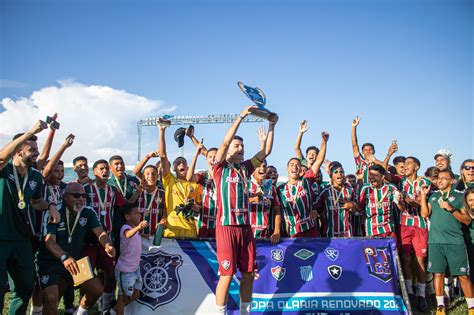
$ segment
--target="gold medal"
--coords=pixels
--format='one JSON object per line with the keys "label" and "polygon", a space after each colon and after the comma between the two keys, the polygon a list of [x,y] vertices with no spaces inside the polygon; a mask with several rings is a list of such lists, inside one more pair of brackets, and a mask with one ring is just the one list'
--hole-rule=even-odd
{"label": "gold medal", "polygon": [[72,242],[72,238],[70,235],[68,238],[68,243],[71,244]]}
{"label": "gold medal", "polygon": [[26,204],[24,200],[20,200],[18,203],[18,208],[22,210],[26,208]]}

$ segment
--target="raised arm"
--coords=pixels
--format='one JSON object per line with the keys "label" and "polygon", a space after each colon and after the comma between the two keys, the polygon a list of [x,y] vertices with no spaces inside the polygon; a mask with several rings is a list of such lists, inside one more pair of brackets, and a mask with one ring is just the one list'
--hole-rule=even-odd
{"label": "raised arm", "polygon": [[243,119],[250,114],[250,110],[251,108],[255,108],[257,106],[248,106],[241,112],[227,132],[224,138],[223,142],[219,148],[216,154],[215,160],[217,163],[221,163],[225,160],[229,146],[239,127]]}
{"label": "raised arm", "polygon": [[167,157],[166,148],[165,134],[166,126],[160,125],[158,125],[159,129],[159,154],[161,161],[161,165],[163,173],[163,177],[167,176],[170,172],[170,166],[169,161]]}
{"label": "raised arm", "polygon": [[327,142],[329,138],[329,133],[325,132],[321,132],[322,140],[320,148],[320,151],[315,161],[311,167],[312,172],[315,174],[319,173],[320,168],[323,163],[325,159],[326,152],[327,146]]}
{"label": "raised arm", "polygon": [[[261,146],[261,150],[254,155],[254,158],[260,162],[259,164],[265,160],[267,156],[269,156],[272,150],[274,134],[274,128],[276,124],[278,121],[278,115],[274,114],[268,117],[269,124],[269,128],[266,140]],[[259,165],[255,165],[256,167]]]}
{"label": "raised arm", "polygon": [[430,191],[430,186],[423,186],[422,188],[421,186],[420,197],[420,207],[421,205],[420,211],[420,215],[424,218],[429,218],[429,217],[431,214],[431,207],[428,202],[428,197],[427,197]]}
{"label": "raised arm", "polygon": [[398,151],[398,147],[397,140],[393,140],[392,143],[389,148],[387,155],[382,163],[382,166],[387,170],[389,165],[390,157],[391,159],[392,155]]}
{"label": "raised arm", "polygon": [[360,121],[360,117],[357,116],[352,122],[352,145],[353,153],[354,157],[358,157],[360,154],[357,137],[357,126],[359,125]]}
{"label": "raised arm", "polygon": [[193,172],[195,172],[195,168],[198,156],[200,155],[203,146],[202,141],[203,143],[203,139],[198,143],[197,147],[190,165],[187,171],[186,178],[187,181],[197,182],[198,178],[198,175]]}
{"label": "raised arm", "polygon": [[133,169],[132,171],[138,178],[142,178],[143,176],[142,171],[145,165],[146,165],[150,158],[158,157],[159,155],[158,151],[156,150],[157,151],[152,151],[145,156],[144,158],[139,161]]}
{"label": "raised arm", "polygon": [[[43,149],[37,161],[37,168],[40,172],[46,164],[50,153],[56,129],[54,128],[54,124],[50,124],[50,131],[43,147]],[[56,112],[53,116],[53,119],[56,120],[58,115]]]}
{"label": "raised arm", "polygon": [[[195,137],[194,132],[194,128],[193,126],[189,126],[186,130],[186,136],[187,136],[191,139],[193,143],[196,147],[200,144],[199,140]],[[201,153],[205,158],[207,155],[207,150],[204,145],[203,147],[202,145]]]}
{"label": "raised arm", "polygon": [[0,170],[4,168],[17,150],[18,148],[32,136],[38,133],[47,128],[47,124],[39,119],[36,123],[31,130],[25,133],[21,136],[7,144],[5,147],[0,150]]}
{"label": "raised arm", "polygon": [[299,130],[294,149],[295,149],[295,153],[297,158],[301,159],[303,156],[301,149],[301,143],[303,135],[309,128],[306,120],[304,120],[300,123]]}
{"label": "raised arm", "polygon": [[44,167],[44,169],[42,173],[43,177],[46,178],[51,174],[51,172],[60,160],[66,149],[70,147],[73,143],[75,137],[73,134],[69,134],[65,140],[65,141],[58,150],[53,156],[47,163]]}

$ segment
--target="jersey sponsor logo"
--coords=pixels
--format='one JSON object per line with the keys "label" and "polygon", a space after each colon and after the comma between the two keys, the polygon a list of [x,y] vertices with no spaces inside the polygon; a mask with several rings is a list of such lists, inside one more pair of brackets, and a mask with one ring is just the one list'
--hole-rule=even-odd
{"label": "jersey sponsor logo", "polygon": [[239,183],[240,180],[238,176],[232,177],[234,176],[227,176],[226,179],[226,183]]}
{"label": "jersey sponsor logo", "polygon": [[271,272],[273,277],[278,281],[281,281],[284,277],[286,273],[286,268],[283,268],[279,266],[277,266],[272,268],[271,267]]}
{"label": "jersey sponsor logo", "polygon": [[87,223],[88,219],[83,217],[79,219],[79,224],[84,227]]}
{"label": "jersey sponsor logo", "polygon": [[65,222],[60,222],[58,228],[65,228]]}
{"label": "jersey sponsor logo", "polygon": [[295,255],[294,256],[302,260],[306,260],[314,255],[314,252],[310,251],[306,249],[302,249],[293,254]]}
{"label": "jersey sponsor logo", "polygon": [[180,255],[170,254],[162,251],[158,251],[150,254],[141,255],[140,270],[143,281],[142,295],[137,300],[138,303],[148,306],[150,309],[154,310],[160,306],[172,302],[179,295],[181,287],[181,282],[178,271],[179,267],[183,265],[183,260]]}
{"label": "jersey sponsor logo", "polygon": [[465,273],[467,270],[467,268],[465,267],[461,267],[459,270],[460,272]]}
{"label": "jersey sponsor logo", "polygon": [[449,202],[453,202],[455,199],[455,197],[454,196],[450,196],[448,199]]}
{"label": "jersey sponsor logo", "polygon": [[313,278],[312,266],[300,266],[300,271],[301,279],[306,282],[311,281]]}
{"label": "jersey sponsor logo", "polygon": [[49,275],[43,275],[40,280],[42,284],[47,284],[49,280]]}
{"label": "jersey sponsor logo", "polygon": [[274,249],[272,250],[271,251],[271,259],[277,262],[282,262],[284,258],[283,257],[283,250],[279,249]]}
{"label": "jersey sponsor logo", "polygon": [[325,252],[326,257],[330,260],[334,262],[335,261],[336,261],[339,255],[339,251],[333,248],[329,247],[330,248],[325,249],[324,254]]}
{"label": "jersey sponsor logo", "polygon": [[230,267],[230,261],[226,260],[225,260],[221,262],[221,266],[222,266],[224,270],[228,270]]}
{"label": "jersey sponsor logo", "polygon": [[380,247],[376,248],[372,247],[365,247],[363,252],[368,270],[368,273],[372,276],[384,282],[390,281],[393,277],[391,261],[390,256],[390,251],[388,247]]}
{"label": "jersey sponsor logo", "polygon": [[35,190],[35,189],[37,186],[37,182],[32,180],[28,182],[29,186],[31,190]]}
{"label": "jersey sponsor logo", "polygon": [[338,279],[342,276],[343,268],[340,266],[336,265],[332,265],[327,268],[327,269],[330,276],[335,280],[340,280]]}

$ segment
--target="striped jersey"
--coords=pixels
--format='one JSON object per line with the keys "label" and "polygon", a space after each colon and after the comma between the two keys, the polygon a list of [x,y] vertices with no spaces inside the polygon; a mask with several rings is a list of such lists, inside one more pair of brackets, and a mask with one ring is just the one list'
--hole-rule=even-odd
{"label": "striped jersey", "polygon": [[385,184],[379,189],[375,189],[371,184],[367,184],[362,187],[359,199],[361,208],[365,208],[366,218],[366,236],[375,236],[386,233],[393,232],[394,230],[394,223],[392,209],[394,205],[394,193],[399,191],[393,184]]}
{"label": "striped jersey", "polygon": [[351,237],[351,211],[341,207],[345,202],[354,201],[355,196],[353,188],[349,185],[344,185],[342,189],[338,190],[330,185],[322,190],[317,199],[316,206],[320,213],[324,212],[327,221],[324,227],[326,237]]}
{"label": "striped jersey", "polygon": [[258,202],[250,202],[250,222],[255,238],[269,238],[274,227],[273,217],[274,215],[273,209],[279,206],[279,202],[276,193],[276,189],[272,184],[272,180],[263,180],[262,185],[258,184],[253,178],[248,183],[250,198],[260,194],[261,197]]}
{"label": "striped jersey", "polygon": [[165,191],[160,181],[158,184],[155,191],[149,193],[145,190],[142,191],[139,196],[137,201],[141,214],[141,220],[145,220],[148,222],[148,226],[141,232],[144,234],[155,235],[157,227],[157,225],[163,217],[166,212],[165,197]]}
{"label": "striped jersey", "polygon": [[197,225],[198,229],[216,229],[216,214],[217,216],[216,197],[217,199],[215,184],[208,171],[197,173],[198,178],[197,183],[202,186],[202,196],[201,211],[199,216],[197,220]]}
{"label": "striped jersey", "polygon": [[[400,182],[399,189],[403,195],[405,195],[412,199],[418,200],[421,195],[421,187],[428,186],[432,183],[427,179],[422,177],[418,177],[413,183],[407,177],[403,177]],[[412,206],[407,203],[405,211],[401,212],[400,224],[407,226],[413,226],[423,228],[427,228],[427,220],[420,215],[420,206]]]}
{"label": "striped jersey", "polygon": [[224,225],[250,225],[249,210],[249,206],[247,182],[254,170],[251,160],[247,160],[239,164],[232,164],[225,160],[220,163],[215,163],[213,167],[213,172],[217,195],[217,224]]}
{"label": "striped jersey", "polygon": [[[52,185],[48,183],[43,183],[43,198],[46,202],[51,203],[55,203],[58,210],[62,209],[64,192],[67,184],[61,181],[59,185]],[[36,222],[35,227],[36,235],[40,240],[45,234],[49,218],[49,211],[47,210],[36,214]]]}
{"label": "striped jersey", "polygon": [[362,182],[365,184],[369,183],[369,177],[368,179],[369,171],[369,167],[373,164],[368,162],[359,154],[357,157],[354,157],[356,165],[356,174],[363,174]]}
{"label": "striped jersey", "polygon": [[[112,230],[112,225],[114,213],[114,208],[116,205],[120,207],[125,205],[126,201],[118,191],[116,187],[107,184],[105,189],[96,188],[95,183],[84,184],[84,188],[87,195],[87,206],[92,208],[97,215],[102,226],[107,233],[110,233]],[[103,208],[99,200],[99,196],[103,204]]]}
{"label": "striped jersey", "polygon": [[315,227],[315,220],[312,219],[310,215],[316,198],[311,185],[316,181],[316,177],[310,169],[303,179],[299,180],[294,184],[284,183],[277,188],[277,192],[288,232],[290,236],[309,230]]}

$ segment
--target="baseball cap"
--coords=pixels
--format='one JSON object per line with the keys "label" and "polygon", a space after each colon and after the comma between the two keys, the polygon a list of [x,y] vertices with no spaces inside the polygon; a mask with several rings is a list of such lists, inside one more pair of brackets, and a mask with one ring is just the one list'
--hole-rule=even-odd
{"label": "baseball cap", "polygon": [[175,131],[174,136],[175,141],[178,143],[178,147],[182,147],[184,144],[184,137],[186,133],[186,129],[181,127]]}

